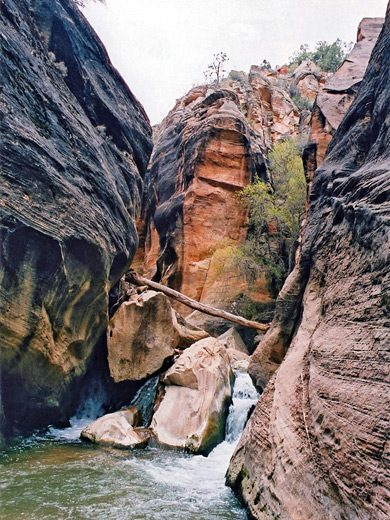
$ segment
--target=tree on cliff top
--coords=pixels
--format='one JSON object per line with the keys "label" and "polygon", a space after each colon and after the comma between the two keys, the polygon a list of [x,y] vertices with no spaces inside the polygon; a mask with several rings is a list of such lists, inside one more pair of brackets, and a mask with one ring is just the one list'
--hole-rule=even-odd
{"label": "tree on cliff top", "polygon": [[350,51],[352,43],[347,44],[338,38],[335,42],[331,43],[324,41],[317,42],[314,51],[310,51],[309,46],[306,44],[301,45],[299,51],[297,51],[290,57],[289,70],[291,72],[305,60],[310,59],[323,71],[334,72],[340,67]]}
{"label": "tree on cliff top", "polygon": [[222,73],[226,73],[226,71],[223,67],[225,62],[229,60],[226,53],[221,51],[213,56],[213,60],[208,66],[204,74],[206,81],[210,82],[215,81],[219,85]]}

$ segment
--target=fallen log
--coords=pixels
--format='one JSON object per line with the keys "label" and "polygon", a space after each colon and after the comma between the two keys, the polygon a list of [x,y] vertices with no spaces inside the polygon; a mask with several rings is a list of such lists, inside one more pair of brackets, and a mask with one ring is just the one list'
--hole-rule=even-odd
{"label": "fallen log", "polygon": [[126,275],[126,281],[138,286],[147,286],[161,292],[187,306],[201,312],[214,316],[225,319],[237,324],[264,332],[268,330],[270,324],[262,324],[254,321],[248,320],[244,318],[199,302],[188,297],[177,291],[167,287],[161,284],[147,279],[137,274],[134,270],[130,270]]}

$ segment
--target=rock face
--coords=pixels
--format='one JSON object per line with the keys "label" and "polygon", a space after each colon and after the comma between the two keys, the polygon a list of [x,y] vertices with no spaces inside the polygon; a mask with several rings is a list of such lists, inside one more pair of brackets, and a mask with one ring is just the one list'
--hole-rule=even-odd
{"label": "rock face", "polygon": [[153,291],[147,291],[134,296],[128,301],[123,303],[110,321],[107,331],[108,360],[111,376],[115,382],[141,380],[153,374],[160,369],[168,358],[172,358],[177,347],[184,348],[209,335],[204,331],[190,326],[172,308],[168,298],[164,294]]}
{"label": "rock face", "polygon": [[129,265],[138,244],[134,222],[139,208],[143,177],[151,150],[151,129],[145,112],[111,64],[101,42],[73,3],[67,0],[6,0],[1,4],[2,74],[2,111],[1,134],[2,170],[1,225],[1,354],[3,405],[7,426],[18,428],[22,422],[32,427],[66,416],[70,386],[84,371],[94,344],[107,325],[108,292]]}
{"label": "rock face", "polygon": [[182,354],[173,366],[168,370],[163,379],[165,385],[165,392],[151,423],[151,428],[158,441],[162,444],[186,449],[190,452],[208,454],[224,437],[225,422],[231,398],[231,380],[232,374],[226,347],[215,338],[206,338],[194,344]]}
{"label": "rock face", "polygon": [[[139,228],[144,259],[137,258],[138,263],[143,266],[145,276],[164,283],[194,299],[226,308],[241,296],[268,306],[273,299],[265,276],[259,276],[256,282],[249,281],[242,268],[230,261],[233,251],[244,241],[247,231],[247,212],[238,200],[237,192],[250,183],[255,173],[265,181],[269,181],[265,159],[268,148],[281,137],[301,135],[305,126],[302,121],[302,113],[289,95],[289,86],[294,80],[259,67],[252,66],[249,75],[235,72],[219,86],[211,85],[194,88],[180,100],[155,132],[155,146],[147,176],[147,186]],[[214,333],[227,326],[195,312],[191,317],[192,322]],[[301,76],[318,74],[305,64],[301,71]],[[180,312],[187,316],[189,311],[178,306]]]}
{"label": "rock face", "polygon": [[[247,505],[253,518],[260,519],[329,519],[386,520],[390,515],[390,448],[388,438],[390,423],[388,409],[390,322],[390,142],[389,118],[390,96],[390,3],[385,24],[379,37],[357,96],[335,134],[326,158],[314,176],[307,227],[303,239],[301,255],[295,272],[290,276],[278,302],[277,319],[259,349],[268,348],[276,364],[289,338],[294,337],[285,359],[263,393],[232,459],[227,480]],[[287,324],[286,337],[275,336],[275,327]],[[298,309],[295,327],[287,325],[294,319],[293,307]]]}
{"label": "rock face", "polygon": [[241,110],[237,95],[230,90],[216,90],[205,87],[197,87],[180,101],[159,127],[147,180],[147,187],[143,219],[148,223],[144,235],[146,253],[145,264],[145,273],[157,281],[161,280],[170,286],[197,300],[201,299],[212,252],[222,241],[230,240],[237,245],[245,239],[246,212],[242,209],[236,196],[237,192],[250,182],[252,176],[256,173],[266,179],[266,169],[260,147]]}
{"label": "rock face", "polygon": [[138,447],[144,447],[148,444],[149,436],[145,431],[138,431],[134,429],[138,424],[137,409],[135,406],[113,413],[104,415],[82,430],[80,437],[85,440],[104,446],[126,449],[132,449]]}
{"label": "rock face", "polygon": [[320,166],[324,159],[327,148],[334,134],[356,96],[365,72],[373,48],[383,25],[385,18],[364,18],[358,26],[357,42],[342,65],[325,83],[319,91],[314,107],[311,121],[310,144],[305,153],[306,171],[310,189],[315,169]]}

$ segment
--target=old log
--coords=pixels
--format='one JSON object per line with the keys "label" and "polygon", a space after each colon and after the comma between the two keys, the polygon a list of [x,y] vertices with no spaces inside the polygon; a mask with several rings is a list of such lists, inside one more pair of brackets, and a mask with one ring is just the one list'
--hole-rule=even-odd
{"label": "old log", "polygon": [[161,284],[147,279],[138,274],[134,270],[130,270],[126,276],[126,281],[138,286],[147,286],[161,292],[187,306],[201,312],[224,319],[243,326],[256,329],[263,332],[267,331],[269,327],[269,324],[262,324],[254,321],[248,320],[244,318],[199,302],[188,297],[177,291],[167,287]]}

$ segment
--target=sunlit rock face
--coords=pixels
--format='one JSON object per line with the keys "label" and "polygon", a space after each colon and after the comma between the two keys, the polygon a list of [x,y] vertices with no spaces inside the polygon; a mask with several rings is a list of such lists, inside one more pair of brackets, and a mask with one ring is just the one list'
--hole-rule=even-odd
{"label": "sunlit rock face", "polygon": [[249,183],[255,173],[266,179],[266,168],[259,143],[240,109],[239,99],[234,92],[224,89],[217,90],[206,87],[196,87],[180,100],[157,130],[154,150],[148,175],[143,220],[147,225],[142,234],[145,245],[145,271],[147,275],[163,282],[195,299],[200,301],[204,289],[213,252],[224,241],[229,240],[235,245],[243,242],[246,232],[246,212],[239,202],[237,192]]}
{"label": "sunlit rock face", "polygon": [[[277,305],[277,316],[268,336],[268,342],[261,342],[258,349],[269,348],[276,327],[286,325],[293,315],[292,306],[298,309],[295,329],[291,328],[293,339],[283,363],[266,387],[244,433],[230,464],[227,480],[247,505],[253,518],[266,519],[277,517],[282,519],[331,518],[386,520],[390,515],[389,472],[388,354],[390,342],[390,133],[388,122],[390,115],[390,4],[385,24],[376,44],[357,96],[335,134],[326,158],[314,176],[307,227],[304,235],[299,263],[287,282]],[[264,374],[259,364],[259,383]],[[278,346],[274,341],[275,361]]]}
{"label": "sunlit rock face", "polygon": [[80,437],[84,440],[104,446],[122,449],[144,448],[148,443],[149,437],[147,432],[143,429],[135,429],[139,424],[139,415],[136,405],[110,414],[107,414],[97,419],[82,430]]}
{"label": "sunlit rock face", "polygon": [[134,222],[139,208],[143,177],[151,151],[151,129],[145,112],[111,64],[103,46],[87,22],[70,1],[6,0],[1,4],[2,64],[1,68],[3,91],[1,134],[2,159],[1,236],[1,360],[2,394],[6,428],[16,430],[40,425],[66,417],[70,385],[83,373],[95,342],[107,325],[108,292],[130,263],[138,243]]}
{"label": "sunlit rock face", "polygon": [[327,148],[334,134],[356,96],[365,72],[372,51],[384,23],[384,18],[364,18],[359,25],[357,35],[357,41],[347,58],[341,66],[325,83],[319,91],[313,111],[310,134],[310,143],[305,152],[306,172],[310,189],[313,179],[313,174],[316,168],[320,166],[324,159]]}

